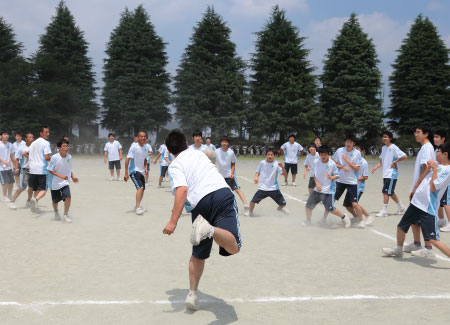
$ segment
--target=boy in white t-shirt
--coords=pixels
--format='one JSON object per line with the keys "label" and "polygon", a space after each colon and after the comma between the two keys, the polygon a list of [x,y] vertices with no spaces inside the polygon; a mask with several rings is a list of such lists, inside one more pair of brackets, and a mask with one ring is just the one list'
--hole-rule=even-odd
{"label": "boy in white t-shirt", "polygon": [[277,178],[281,174],[286,177],[287,172],[282,163],[275,160],[274,161],[275,153],[273,149],[268,149],[266,152],[266,159],[261,161],[258,166],[256,172],[254,179],[254,183],[259,185],[259,188],[253,197],[250,203],[250,208],[249,215],[253,217],[253,211],[255,207],[260,201],[268,197],[272,198],[278,205],[278,210],[289,215],[289,211],[286,207],[286,202],[284,197],[279,189]]}
{"label": "boy in white t-shirt", "polygon": [[284,163],[285,161],[284,167],[286,170],[285,181],[282,185],[288,185],[288,177],[289,171],[291,171],[292,177],[292,185],[296,187],[296,183],[295,183],[298,170],[298,159],[301,155],[304,149],[300,144],[296,142],[296,138],[294,134],[290,134],[288,138],[288,142],[284,143],[280,148],[281,154],[285,156]]}
{"label": "boy in white t-shirt", "polygon": [[208,149],[203,143],[203,136],[201,131],[197,130],[193,132],[192,137],[194,143],[189,146],[189,149],[198,150],[204,151],[204,150]]}
{"label": "boy in white t-shirt", "polygon": [[392,143],[393,135],[390,131],[383,131],[382,137],[383,145],[379,163],[372,168],[372,174],[380,167],[382,166],[383,182],[383,187],[382,191],[383,195],[383,207],[377,215],[379,217],[388,217],[387,208],[390,196],[397,203],[398,207],[396,214],[402,214],[405,212],[406,208],[395,193],[395,188],[398,177],[398,163],[406,159],[407,155],[394,144]]}
{"label": "boy in white t-shirt", "polygon": [[167,148],[165,144],[163,144],[158,148],[158,153],[156,157],[153,162],[155,165],[160,158],[160,175],[158,183],[158,188],[163,188],[162,183],[166,175],[168,170],[169,164],[168,160],[165,159],[165,157],[168,157],[169,153],[167,152]]}
{"label": "boy in white t-shirt", "polygon": [[358,172],[357,195],[358,193],[358,205],[361,210],[362,214],[366,217],[365,226],[373,225],[374,219],[374,217],[369,215],[369,214],[366,209],[362,206],[360,200],[365,190],[366,183],[366,179],[367,181],[369,175],[368,164],[364,157],[364,152],[362,147],[361,144],[355,144],[355,148],[361,153],[361,159],[360,168]]}
{"label": "boy in white t-shirt", "polygon": [[148,168],[147,173],[145,176],[145,181],[148,187],[149,184],[150,186],[149,181],[150,167],[153,161],[152,156],[153,156],[153,152],[152,147],[150,144],[146,143],[145,146],[147,146],[148,153],[147,160],[147,166]]}
{"label": "boy in white t-shirt", "polygon": [[0,182],[2,186],[3,197],[2,200],[3,202],[8,203],[11,201],[14,182],[14,178],[13,167],[14,162],[13,145],[8,141],[9,137],[9,133],[5,131],[1,132],[0,151]]}
{"label": "boy in white t-shirt", "polygon": [[233,150],[229,148],[230,142],[230,138],[224,135],[221,139],[221,148],[215,149],[215,156],[219,172],[224,178],[229,187],[238,194],[244,206],[244,215],[247,216],[249,215],[249,207],[244,194],[240,188],[236,180],[235,172],[236,162],[236,158],[235,154]]}
{"label": "boy in white t-shirt", "polygon": [[207,137],[206,140],[206,145],[205,143],[206,149],[216,150],[216,148],[211,142],[211,137]]}
{"label": "boy in white t-shirt", "polygon": [[306,220],[304,224],[307,226],[311,225],[311,221],[312,211],[319,202],[322,202],[325,209],[322,224],[326,224],[326,218],[329,212],[339,217],[345,225],[345,228],[349,228],[351,225],[350,219],[342,212],[335,208],[334,203],[334,196],[336,188],[336,179],[339,178],[338,171],[335,162],[329,159],[329,146],[323,145],[318,149],[320,158],[314,161],[314,172],[313,177],[315,184],[313,191],[309,196],[306,205]]}
{"label": "boy in white t-shirt", "polygon": [[72,156],[68,153],[69,147],[69,142],[63,138],[57,142],[58,153],[52,156],[49,164],[47,168],[52,177],[51,178],[51,194],[53,207],[55,216],[54,215],[55,220],[61,220],[58,210],[58,205],[60,201],[64,201],[64,212],[62,220],[67,223],[71,223],[72,221],[68,214],[71,203],[71,194],[69,185],[71,178],[75,184],[79,181],[72,172]]}
{"label": "boy in white t-shirt", "polygon": [[[442,197],[439,208],[438,213],[438,224],[441,232],[450,232],[450,184]],[[444,130],[436,130],[434,132],[433,141],[436,148],[437,148],[441,145],[446,142],[447,138],[447,132]],[[447,215],[448,223],[445,218],[444,211]]]}
{"label": "boy in white t-shirt", "polygon": [[123,153],[122,146],[119,142],[115,140],[115,136],[112,132],[108,136],[109,141],[105,144],[104,151],[104,163],[106,163],[108,159],[108,166],[110,173],[110,177],[111,175],[110,181],[114,181],[114,168],[116,168],[116,174],[117,176],[115,180],[120,181],[120,176],[121,162]]}
{"label": "boy in white t-shirt", "polygon": [[[12,152],[13,153],[15,154],[20,147],[24,145],[25,145],[25,140],[24,142],[22,132],[18,131],[15,133],[15,137],[16,141],[13,143]],[[17,188],[20,188],[20,170],[14,170],[16,184]]]}
{"label": "boy in white t-shirt", "polygon": [[304,164],[304,177],[306,180],[306,176],[307,170],[310,174],[308,185],[308,189],[310,195],[312,193],[315,186],[314,173],[314,164],[316,160],[320,159],[319,154],[316,150],[317,150],[317,148],[315,144],[310,144],[307,148],[308,153],[305,159]]}
{"label": "boy in white t-shirt", "polygon": [[397,246],[394,248],[383,248],[383,252],[385,256],[399,257],[403,257],[405,236],[411,225],[420,224],[425,242],[425,249],[413,250],[411,254],[418,257],[435,257],[431,244],[436,247],[450,258],[450,248],[439,240],[439,231],[436,220],[439,201],[450,183],[450,162],[449,158],[450,152],[450,143],[444,143],[438,149],[436,153],[436,158],[439,164],[433,159],[428,160],[424,169],[424,177],[419,177],[420,182],[419,185],[414,187],[411,203],[397,227]]}
{"label": "boy in white t-shirt", "polygon": [[172,191],[175,197],[170,220],[163,230],[164,234],[171,235],[175,230],[186,200],[188,201],[193,209],[192,214],[193,227],[191,235],[191,242],[193,246],[192,254],[189,264],[189,271],[190,289],[185,301],[186,308],[194,310],[199,310],[197,294],[198,285],[203,272],[205,261],[210,255],[213,240],[220,246],[219,254],[223,256],[238,254],[242,243],[240,233],[237,204],[234,196],[221,174],[204,153],[194,150],[187,150],[187,144],[185,135],[179,131],[174,130],[167,135],[165,142],[168,149],[175,157],[169,168],[172,186]]}

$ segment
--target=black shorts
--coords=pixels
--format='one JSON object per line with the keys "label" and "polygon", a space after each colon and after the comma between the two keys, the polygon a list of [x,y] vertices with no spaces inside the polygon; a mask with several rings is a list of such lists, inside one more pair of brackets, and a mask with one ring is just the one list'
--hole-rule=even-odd
{"label": "black shorts", "polygon": [[358,196],[357,185],[355,184],[346,184],[338,182],[337,181],[336,188],[335,199],[338,201],[346,189],[347,191],[344,200],[343,207],[351,207],[353,202],[357,203],[358,201]]}
{"label": "black shorts", "polygon": [[68,185],[65,186],[57,190],[51,190],[51,194],[52,200],[53,203],[57,203],[61,201],[65,201],[66,198],[71,198],[71,194],[70,189]]}
{"label": "black shorts", "polygon": [[166,174],[169,166],[160,166],[160,175],[161,177],[165,177]]}
{"label": "black shorts", "polygon": [[225,180],[228,185],[231,189],[231,190],[235,191],[234,190],[240,189],[240,187],[239,187],[235,178],[225,178]]}
{"label": "black shorts", "polygon": [[110,170],[116,168],[116,170],[120,170],[121,168],[121,162],[120,160],[117,160],[113,161],[109,161],[109,168]]}
{"label": "black shorts", "polygon": [[32,188],[34,192],[35,191],[40,190],[47,191],[48,187],[48,175],[34,174],[29,174],[28,182],[28,186]]}
{"label": "black shorts", "polygon": [[[229,188],[223,188],[210,193],[200,200],[200,201],[192,211],[192,222],[200,215],[208,221],[211,225],[228,231],[234,235],[239,249],[240,249],[242,245],[238,215],[238,210],[234,195]],[[206,259],[210,256],[213,240],[212,238],[208,238],[201,241],[199,245],[193,246],[192,255],[199,259]],[[223,248],[221,246],[218,253],[223,256],[227,256],[232,255]]]}
{"label": "black shorts", "polygon": [[15,182],[14,178],[14,174],[12,170],[6,170],[4,171],[0,171],[0,181],[2,185],[10,184],[14,184]]}
{"label": "black shorts", "polygon": [[358,191],[358,201],[359,203],[360,199],[364,192],[360,191]]}
{"label": "black shorts", "polygon": [[307,208],[312,210],[320,202],[322,202],[326,211],[335,211],[336,209],[334,205],[334,194],[320,193],[316,191],[313,191],[309,196],[306,205]]}
{"label": "black shorts", "polygon": [[403,232],[407,233],[409,229],[412,224],[420,225],[425,242],[426,241],[431,239],[435,240],[439,240],[439,231],[436,219],[436,217],[423,211],[415,206],[410,204],[398,225],[398,226]]}
{"label": "black shorts", "polygon": [[137,171],[133,172],[129,175],[131,179],[136,187],[137,191],[138,190],[142,187],[144,191],[145,189],[145,176],[141,173]]}
{"label": "black shorts", "polygon": [[308,189],[314,189],[316,185],[315,182],[314,177],[311,177],[309,178]]}
{"label": "black shorts", "polygon": [[20,171],[20,173],[19,178],[20,176],[19,187],[21,189],[25,189],[28,187],[29,177],[29,169],[27,168],[22,168]]}
{"label": "black shorts", "polygon": [[258,204],[260,201],[268,197],[270,197],[280,206],[285,206],[286,202],[282,194],[279,190],[268,191],[258,190],[255,194],[251,200],[251,202]]}
{"label": "black shorts", "polygon": [[397,180],[398,179],[387,178],[383,178],[383,186],[382,193],[392,196],[394,193],[395,195],[395,188]]}
{"label": "black shorts", "polygon": [[443,207],[447,205],[449,205],[450,199],[450,194],[448,190],[448,187],[447,189],[444,193],[442,197],[440,202],[440,206]]}
{"label": "black shorts", "polygon": [[291,170],[292,175],[297,174],[298,166],[297,164],[285,163],[284,165],[287,173],[289,173],[289,170]]}

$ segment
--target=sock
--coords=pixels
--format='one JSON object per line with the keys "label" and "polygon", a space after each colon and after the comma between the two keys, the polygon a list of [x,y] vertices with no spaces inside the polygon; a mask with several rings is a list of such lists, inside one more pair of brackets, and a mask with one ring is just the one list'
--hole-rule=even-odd
{"label": "sock", "polygon": [[212,226],[210,226],[210,234],[209,238],[212,238],[214,234],[214,227]]}
{"label": "sock", "polygon": [[422,246],[421,245],[421,242],[420,241],[418,242],[414,241],[414,245],[418,247]]}
{"label": "sock", "polygon": [[405,207],[404,206],[402,202],[400,200],[398,203],[398,207],[401,208]]}
{"label": "sock", "polygon": [[195,294],[196,295],[197,294],[197,290],[189,290],[189,296],[191,294]]}
{"label": "sock", "polygon": [[426,249],[431,250],[432,250],[432,246],[425,246]]}
{"label": "sock", "polygon": [[403,246],[396,246],[396,250],[403,250]]}
{"label": "sock", "polygon": [[387,204],[383,204],[382,211],[387,211],[387,209],[388,205]]}

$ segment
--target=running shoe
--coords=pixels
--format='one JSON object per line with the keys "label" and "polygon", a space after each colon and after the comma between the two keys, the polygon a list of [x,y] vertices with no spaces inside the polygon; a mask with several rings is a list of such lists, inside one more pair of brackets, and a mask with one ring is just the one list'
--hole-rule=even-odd
{"label": "running shoe", "polygon": [[193,310],[195,311],[199,309],[198,300],[197,295],[194,293],[192,292],[188,294],[185,300],[185,305],[187,309]]}
{"label": "running shoe", "polygon": [[199,245],[201,241],[207,238],[211,238],[211,226],[207,220],[205,219],[200,215],[195,219],[195,220],[192,226],[191,238],[190,239],[192,245],[195,246]]}
{"label": "running shoe", "polygon": [[6,196],[5,195],[2,199],[2,202],[7,203],[11,202],[11,200]]}
{"label": "running shoe", "polygon": [[446,226],[447,222],[448,221],[444,218],[442,219],[438,219],[438,226],[439,228],[444,227]]}
{"label": "running shoe", "polygon": [[71,218],[67,215],[64,215],[63,217],[63,221],[66,223],[72,223],[72,222]]}
{"label": "running shoe", "polygon": [[27,201],[25,205],[25,208],[30,208],[30,201]]}
{"label": "running shoe", "polygon": [[32,213],[38,213],[38,200],[37,202],[36,198],[32,198],[30,201],[30,208]]}
{"label": "running shoe", "polygon": [[406,210],[406,207],[402,206],[404,207],[399,207],[399,208],[395,214],[398,215],[403,215]]}
{"label": "running shoe", "polygon": [[57,221],[61,220],[61,217],[59,213],[57,212],[55,212],[54,215],[54,220],[58,220]]}
{"label": "running shoe", "polygon": [[290,211],[285,207],[282,208],[278,207],[277,210],[283,213],[288,215],[289,213],[290,215]]}
{"label": "running shoe", "polygon": [[388,217],[388,215],[387,211],[383,210],[381,210],[377,215],[376,213],[376,217]]}
{"label": "running shoe", "polygon": [[8,207],[12,210],[16,210],[17,208],[14,202],[10,202],[8,205]]}
{"label": "running shoe", "polygon": [[294,186],[296,186],[296,183],[294,182],[291,184]]}
{"label": "running shoe", "polygon": [[403,252],[401,248],[402,247],[397,247],[393,248],[383,248],[382,251],[383,252],[385,256],[396,257],[403,257]]}
{"label": "running shoe", "polygon": [[414,251],[421,250],[422,248],[422,246],[417,246],[413,243],[409,243],[411,244],[405,245],[403,247],[403,251],[407,253],[412,253]]}
{"label": "running shoe", "polygon": [[287,186],[288,184],[288,182],[286,181],[282,183],[283,186]]}
{"label": "running shoe", "polygon": [[345,229],[346,228],[350,228],[352,223],[350,219],[347,215],[344,214],[344,218],[342,220],[344,224]]}
{"label": "running shoe", "polygon": [[362,220],[355,222],[352,226],[355,228],[363,229],[365,228],[365,224],[363,220]]}
{"label": "running shoe", "polygon": [[416,257],[431,258],[435,258],[436,256],[432,249],[422,248],[423,249],[413,251],[412,250],[411,255]]}
{"label": "running shoe", "polygon": [[450,232],[450,223],[447,223],[446,226],[445,226],[441,228],[440,229],[441,232]]}
{"label": "running shoe", "polygon": [[109,181],[114,181],[116,179],[114,177],[110,177]]}
{"label": "running shoe", "polygon": [[142,215],[144,213],[144,209],[140,208],[142,207],[137,207],[139,208],[136,208],[135,213],[138,215]]}
{"label": "running shoe", "polygon": [[373,216],[369,216],[366,218],[365,225],[368,226],[372,226],[374,221],[374,217]]}

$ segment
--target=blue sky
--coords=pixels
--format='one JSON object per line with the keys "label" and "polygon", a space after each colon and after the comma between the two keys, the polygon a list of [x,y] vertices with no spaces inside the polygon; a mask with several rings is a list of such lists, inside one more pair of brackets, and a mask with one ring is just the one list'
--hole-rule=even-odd
{"label": "blue sky", "polygon": [[[392,71],[391,65],[396,57],[396,53],[407,33],[411,24],[420,12],[430,18],[437,27],[440,34],[446,45],[450,48],[450,1],[446,0],[431,1],[423,0],[358,0],[281,0],[277,1],[265,0],[219,0],[213,1],[190,0],[65,0],[90,45],[89,54],[94,63],[97,80],[101,81],[105,47],[111,32],[118,24],[121,12],[127,7],[132,10],[142,3],[149,14],[158,34],[168,43],[167,48],[169,59],[168,71],[174,74],[181,56],[192,34],[192,29],[201,18],[208,5],[213,5],[218,13],[223,17],[232,31],[231,40],[237,44],[237,53],[247,61],[254,50],[255,32],[261,30],[268,18],[272,6],[276,4],[287,11],[287,16],[300,31],[300,35],[306,37],[306,47],[311,49],[310,58],[312,64],[318,68],[316,73],[320,72],[325,54],[342,25],[352,12],[356,13],[364,30],[374,41],[381,62],[379,66],[385,83]],[[59,0],[0,0],[0,15],[13,27],[19,41],[23,43],[26,56],[37,50],[39,37],[44,31],[54,13]]]}

